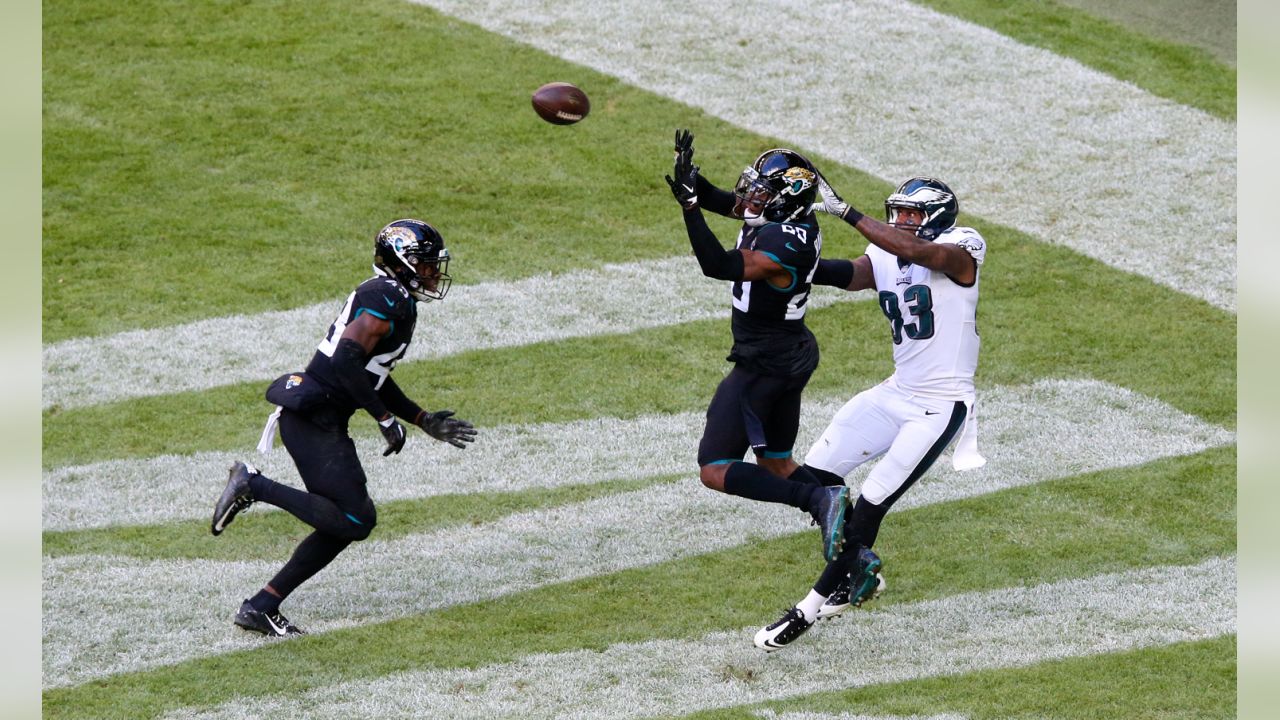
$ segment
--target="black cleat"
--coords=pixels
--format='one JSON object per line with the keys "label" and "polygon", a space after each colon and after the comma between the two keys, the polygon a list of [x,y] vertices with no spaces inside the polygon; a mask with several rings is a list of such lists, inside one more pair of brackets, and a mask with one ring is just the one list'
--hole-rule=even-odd
{"label": "black cleat", "polygon": [[754,637],[754,644],[767,652],[773,652],[786,646],[806,632],[815,622],[805,620],[803,613],[795,606],[785,612],[781,619],[759,630]]}
{"label": "black cleat", "polygon": [[822,493],[816,511],[812,513],[815,523],[821,527],[823,542],[823,557],[828,562],[834,560],[843,549],[844,539],[845,514],[849,504],[849,488],[844,485],[822,487],[818,492]]}
{"label": "black cleat", "polygon": [[245,600],[234,618],[234,624],[246,630],[256,632],[275,637],[307,634],[303,631],[278,612],[270,614],[263,613],[255,609],[248,600]]}
{"label": "black cleat", "polygon": [[211,527],[212,534],[216,536],[221,534],[238,513],[248,508],[254,501],[249,484],[249,477],[258,473],[257,469],[237,460],[230,469],[228,482],[215,506]]}

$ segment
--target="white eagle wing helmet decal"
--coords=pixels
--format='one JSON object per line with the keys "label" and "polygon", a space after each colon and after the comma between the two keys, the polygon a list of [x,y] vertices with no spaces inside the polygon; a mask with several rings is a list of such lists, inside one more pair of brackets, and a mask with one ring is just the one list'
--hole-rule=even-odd
{"label": "white eagle wing helmet decal", "polygon": [[892,224],[895,218],[894,208],[910,208],[919,210],[924,214],[924,218],[916,234],[928,240],[954,225],[958,214],[958,201],[945,183],[932,178],[917,177],[904,182],[885,202],[887,216]]}

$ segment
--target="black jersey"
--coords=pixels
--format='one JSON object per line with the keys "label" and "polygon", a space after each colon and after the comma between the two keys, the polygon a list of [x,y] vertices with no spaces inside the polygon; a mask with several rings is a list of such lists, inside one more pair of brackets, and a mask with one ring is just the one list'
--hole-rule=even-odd
{"label": "black jersey", "polygon": [[743,226],[736,247],[764,253],[790,272],[791,282],[787,287],[778,287],[767,281],[737,281],[732,286],[732,327],[734,346],[728,359],[754,371],[770,375],[799,375],[811,372],[817,367],[818,351],[816,340],[804,322],[811,282],[819,258],[822,240],[818,225],[810,213],[801,222],[768,224],[758,227]]}
{"label": "black jersey", "polygon": [[416,302],[396,280],[382,276],[376,276],[365,281],[353,291],[317,349],[306,369],[307,374],[328,388],[332,397],[345,399],[353,408],[356,404],[349,398],[332,366],[332,356],[347,325],[364,313],[369,313],[390,323],[391,331],[380,340],[366,357],[366,369],[369,382],[375,391],[380,388],[391,371],[406,352],[414,332],[417,316]]}

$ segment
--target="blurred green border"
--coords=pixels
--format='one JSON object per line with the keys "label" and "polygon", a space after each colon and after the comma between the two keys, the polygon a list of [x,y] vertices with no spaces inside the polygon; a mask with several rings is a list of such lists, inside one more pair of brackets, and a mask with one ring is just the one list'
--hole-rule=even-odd
{"label": "blurred green border", "polygon": [[1238,327],[1238,388],[1239,428],[1238,483],[1240,569],[1239,586],[1239,717],[1272,717],[1280,703],[1280,690],[1274,680],[1280,676],[1280,631],[1275,610],[1280,581],[1275,549],[1280,543],[1277,519],[1280,515],[1280,492],[1275,465],[1261,449],[1276,441],[1275,409],[1280,393],[1269,373],[1280,350],[1280,324],[1273,309],[1280,305],[1280,286],[1274,280],[1274,268],[1280,265],[1280,249],[1275,230],[1273,189],[1276,184],[1274,169],[1280,161],[1280,148],[1274,134],[1280,123],[1280,82],[1280,50],[1273,37],[1280,24],[1280,9],[1261,0],[1248,0],[1238,4],[1239,123],[1238,128],[1238,209],[1239,213],[1238,274],[1239,302]]}
{"label": "blurred green border", "polygon": [[[1280,157],[1273,129],[1280,126],[1280,80],[1273,70],[1280,67],[1280,49],[1269,36],[1280,27],[1280,10],[1261,0],[1239,2],[1238,58],[1240,101],[1239,128],[1239,211],[1240,367],[1240,645],[1240,717],[1268,717],[1280,703],[1280,691],[1272,679],[1280,674],[1280,638],[1273,609],[1280,584],[1275,557],[1268,550],[1279,542],[1280,490],[1272,465],[1258,449],[1275,438],[1277,428],[1268,410],[1280,396],[1280,390],[1263,375],[1280,352],[1280,322],[1267,310],[1280,305],[1280,289],[1268,272],[1280,263],[1280,239],[1275,238],[1268,211],[1275,182],[1271,169]],[[5,471],[0,487],[8,518],[0,535],[7,558],[0,576],[13,591],[3,593],[9,628],[0,693],[6,717],[39,717],[40,592],[39,315],[27,313],[21,299],[41,297],[39,248],[23,240],[40,237],[40,6],[20,0],[1,9],[4,66],[16,71],[4,75],[5,102],[2,111],[4,185],[0,205],[6,224],[11,262],[5,263],[5,294],[8,299],[6,358]]]}
{"label": "blurred green border", "polygon": [[[0,476],[0,503],[7,517],[0,527],[0,549],[6,561],[0,567],[0,585],[7,589],[0,596],[0,611],[6,619],[5,651],[0,676],[0,703],[7,718],[40,717],[41,610],[40,605],[40,350],[41,316],[38,310],[41,294],[40,249],[35,240],[41,237],[40,131],[41,83],[40,69],[41,7],[35,3],[19,0],[0,8],[0,53],[5,69],[2,92],[7,101],[0,105],[0,157],[4,160],[0,191],[0,214],[5,220],[4,300],[8,309],[0,323],[5,338],[3,354],[4,379],[0,384],[4,400],[3,429],[4,469]],[[38,299],[28,307],[26,300]]]}

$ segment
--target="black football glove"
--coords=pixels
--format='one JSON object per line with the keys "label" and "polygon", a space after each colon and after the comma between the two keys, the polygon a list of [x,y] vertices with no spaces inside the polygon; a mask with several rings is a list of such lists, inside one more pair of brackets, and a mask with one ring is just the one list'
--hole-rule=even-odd
{"label": "black football glove", "polygon": [[692,165],[693,147],[693,135],[687,130],[677,130],[675,137],[675,158],[673,171],[675,179],[668,175],[665,179],[677,200],[685,211],[692,210],[698,208],[698,201],[696,189],[699,167]]}
{"label": "black football glove", "polygon": [[432,413],[424,414],[419,424],[422,430],[435,439],[445,442],[464,450],[467,443],[474,442],[476,435],[476,430],[470,422],[460,419],[453,418],[454,412],[449,410],[443,410]]}
{"label": "black football glove", "polygon": [[677,178],[688,173],[689,169],[693,167],[692,159],[694,154],[692,133],[687,130],[677,130],[675,136],[675,154],[674,173]]}
{"label": "black football glove", "polygon": [[403,447],[406,441],[406,434],[403,426],[391,414],[385,418],[378,421],[380,429],[387,442],[387,446],[383,453],[384,457],[394,453],[398,453]]}

